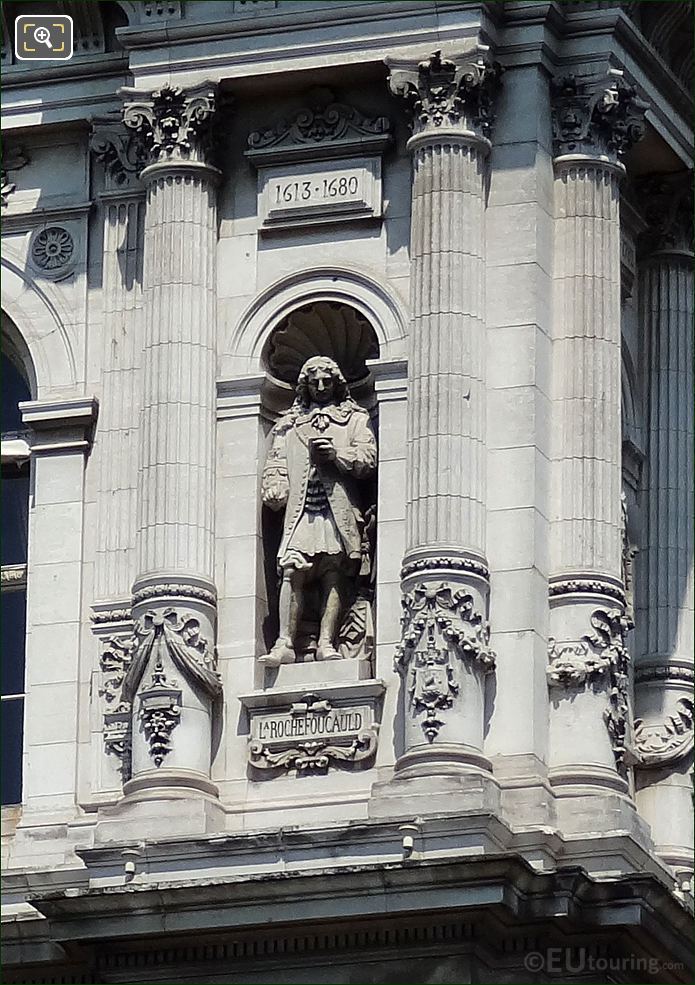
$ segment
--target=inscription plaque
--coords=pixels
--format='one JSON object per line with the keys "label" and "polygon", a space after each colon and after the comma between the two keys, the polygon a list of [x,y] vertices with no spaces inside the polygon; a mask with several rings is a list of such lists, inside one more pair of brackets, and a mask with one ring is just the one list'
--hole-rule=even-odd
{"label": "inscription plaque", "polygon": [[345,687],[318,686],[316,692],[287,694],[286,703],[278,704],[279,695],[273,695],[273,705],[265,704],[260,694],[242,696],[241,701],[248,708],[250,719],[249,762],[260,771],[294,771],[298,774],[324,772],[331,766],[348,766],[374,757],[378,736],[377,712],[383,692],[383,682],[370,681]]}
{"label": "inscription plaque", "polygon": [[378,217],[382,215],[381,190],[381,159],[374,157],[259,168],[259,215],[261,219],[261,228],[265,229]]}

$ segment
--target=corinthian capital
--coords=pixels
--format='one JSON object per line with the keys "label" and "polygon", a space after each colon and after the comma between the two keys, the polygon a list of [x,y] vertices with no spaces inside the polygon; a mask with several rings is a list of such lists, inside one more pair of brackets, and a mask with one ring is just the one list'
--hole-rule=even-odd
{"label": "corinthian capital", "polygon": [[693,253],[693,195],[692,172],[686,170],[668,174],[652,174],[639,179],[636,183],[635,188],[647,225],[639,240],[639,249],[642,257],[657,251],[675,251],[687,253]]}
{"label": "corinthian capital", "polygon": [[413,134],[450,127],[470,130],[482,137],[489,138],[494,120],[493,105],[503,69],[499,64],[486,61],[480,54],[475,53],[458,63],[442,57],[440,51],[435,51],[430,57],[416,65],[406,67],[390,62],[389,87],[395,95],[405,98],[413,110]]}
{"label": "corinthian capital", "polygon": [[188,90],[167,86],[150,94],[143,94],[131,89],[120,90],[125,97],[123,120],[126,127],[137,135],[147,153],[148,164],[171,162],[194,162],[210,164],[213,147],[213,125],[217,109],[217,86],[211,83],[205,83]]}
{"label": "corinthian capital", "polygon": [[585,154],[608,157],[617,162],[644,134],[644,115],[648,105],[638,98],[635,88],[622,81],[622,73],[611,70],[609,84],[571,75],[551,81],[551,90],[554,148],[556,155],[573,154]]}

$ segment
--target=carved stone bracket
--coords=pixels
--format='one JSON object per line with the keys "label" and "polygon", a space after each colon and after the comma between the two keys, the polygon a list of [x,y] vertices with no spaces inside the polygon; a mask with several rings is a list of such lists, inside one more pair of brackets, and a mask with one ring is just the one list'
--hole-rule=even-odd
{"label": "carved stone bracket", "polygon": [[596,609],[589,619],[594,632],[585,634],[580,640],[559,642],[553,639],[549,639],[549,665],[547,671],[548,681],[551,686],[569,689],[584,686],[596,682],[602,682],[607,689],[608,704],[603,716],[609,734],[619,772],[624,772],[626,753],[626,738],[629,713],[628,704],[628,683],[629,655],[623,641],[631,625],[621,609]]}
{"label": "carved stone bracket", "polygon": [[692,698],[682,698],[677,701],[673,714],[668,715],[660,722],[647,722],[642,719],[635,719],[633,739],[635,749],[640,761],[640,767],[658,767],[670,765],[687,756],[693,749],[693,738],[694,704]]}
{"label": "carved stone bracket", "polygon": [[290,119],[284,119],[270,128],[253,132],[249,135],[246,156],[257,164],[277,163],[295,160],[340,157],[368,153],[381,152],[391,141],[391,124],[387,117],[368,117],[352,106],[334,101],[329,90],[318,90],[313,93],[311,104],[295,113]]}
{"label": "carved stone bracket", "polygon": [[622,80],[620,71],[610,70],[609,75],[613,77],[607,84],[594,78],[583,78],[571,75],[551,81],[551,88],[554,147],[556,155],[582,153],[600,154],[620,158],[644,135],[644,115],[648,105],[638,97],[635,88]]}
{"label": "carved stone bracket", "polygon": [[389,85],[393,94],[405,98],[412,107],[414,134],[433,128],[461,127],[470,129],[489,139],[494,121],[493,105],[503,70],[501,65],[486,60],[480,51],[457,63],[441,56],[441,51],[436,51],[427,59],[419,63],[416,70],[397,67],[392,61]]}
{"label": "carved stone bracket", "polygon": [[408,697],[416,713],[423,713],[421,726],[428,740],[433,742],[444,723],[442,713],[451,708],[460,690],[453,660],[465,658],[477,664],[484,674],[493,671],[496,657],[489,646],[489,625],[474,608],[474,597],[463,590],[456,590],[444,583],[422,584],[403,594],[402,641],[397,648],[396,665],[405,678]]}
{"label": "carved stone bracket", "polygon": [[216,86],[210,82],[185,91],[178,87],[166,86],[146,96],[134,89],[121,89],[122,94],[126,97],[123,114],[123,123],[141,142],[149,164],[164,162],[196,162],[210,165],[213,148],[213,126],[218,107]]}

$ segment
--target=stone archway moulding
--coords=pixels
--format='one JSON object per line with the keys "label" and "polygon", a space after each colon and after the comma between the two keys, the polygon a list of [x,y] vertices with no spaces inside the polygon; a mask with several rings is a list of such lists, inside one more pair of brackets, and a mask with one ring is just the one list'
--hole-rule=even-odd
{"label": "stone archway moulding", "polygon": [[265,344],[273,330],[294,310],[310,303],[320,301],[332,301],[352,306],[366,318],[374,328],[380,348],[380,361],[404,359],[407,319],[400,301],[381,284],[359,271],[342,268],[325,267],[299,272],[279,280],[264,290],[246,310],[235,327],[223,354],[248,361],[248,373],[263,372],[261,357]]}
{"label": "stone archway moulding", "polygon": [[77,377],[75,356],[68,332],[72,320],[68,307],[52,285],[38,285],[21,267],[19,258],[3,243],[1,291],[0,304],[4,313],[14,325],[28,351],[35,375],[36,398],[46,397],[57,390],[63,392],[77,389]]}

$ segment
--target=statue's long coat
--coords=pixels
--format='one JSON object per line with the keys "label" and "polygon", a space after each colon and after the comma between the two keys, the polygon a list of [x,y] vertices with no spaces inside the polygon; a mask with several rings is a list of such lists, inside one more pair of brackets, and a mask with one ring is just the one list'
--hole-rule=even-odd
{"label": "statue's long coat", "polygon": [[[283,505],[282,501],[268,499],[266,492],[272,485],[281,486],[286,505],[283,536],[278,555],[279,562],[292,546],[292,537],[304,511],[308,484],[312,466],[309,454],[309,438],[330,437],[337,452],[336,461],[315,466],[323,485],[347,558],[359,560],[361,556],[363,519],[359,506],[357,480],[367,476],[375,469],[377,457],[376,442],[367,411],[351,401],[338,406],[316,407],[298,414],[293,408],[275,426],[271,448],[265,466],[263,478],[263,500],[276,509]],[[319,429],[313,426],[317,416],[321,417]]]}

